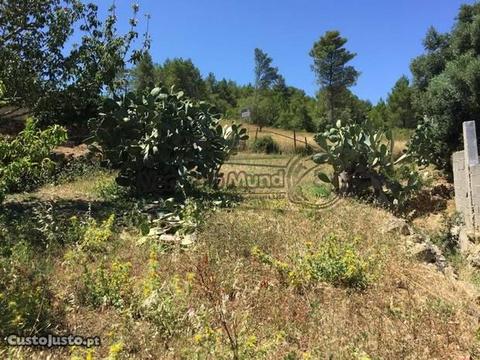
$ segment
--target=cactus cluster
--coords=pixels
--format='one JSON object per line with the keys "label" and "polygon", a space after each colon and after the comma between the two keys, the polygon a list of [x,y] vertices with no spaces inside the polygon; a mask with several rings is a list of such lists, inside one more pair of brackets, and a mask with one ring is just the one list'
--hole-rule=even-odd
{"label": "cactus cluster", "polygon": [[191,179],[202,179],[212,185],[217,184],[220,167],[236,148],[240,140],[247,139],[246,130],[237,125],[221,126],[219,116],[215,114],[208,103],[192,101],[184,97],[183,92],[164,91],[160,88],[155,88],[149,92],[132,92],[105,101],[99,121],[96,126],[94,139],[104,157],[113,168],[120,170],[116,181],[119,185],[129,187],[140,195],[159,193],[171,193],[179,190],[183,191]]}
{"label": "cactus cluster", "polygon": [[321,164],[329,164],[334,168],[331,177],[324,173],[319,173],[320,180],[334,184],[334,188],[342,195],[371,196],[379,203],[389,207],[403,205],[412,194],[421,187],[421,179],[412,164],[408,163],[409,155],[405,154],[395,160],[393,155],[394,141],[391,131],[385,132],[375,128],[368,120],[361,124],[355,123],[343,124],[339,120],[335,126],[324,132],[316,135],[315,140],[325,151],[312,156],[315,162]]}

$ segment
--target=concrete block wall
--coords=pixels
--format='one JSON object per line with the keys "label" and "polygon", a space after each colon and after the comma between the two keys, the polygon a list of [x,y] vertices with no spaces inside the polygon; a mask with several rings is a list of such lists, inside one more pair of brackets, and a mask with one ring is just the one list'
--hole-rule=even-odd
{"label": "concrete block wall", "polygon": [[465,164],[464,151],[455,152],[452,156],[452,164],[453,168],[454,182],[455,200],[456,210],[463,215],[466,225],[469,229],[473,226],[471,217],[472,215],[469,206],[469,197],[470,193],[469,188],[467,181],[467,174]]}
{"label": "concrete block wall", "polygon": [[454,177],[455,201],[457,211],[463,215],[466,229],[475,232],[480,229],[480,168],[477,144],[475,122],[470,121],[463,124],[464,151],[455,152],[452,156],[452,161]]}

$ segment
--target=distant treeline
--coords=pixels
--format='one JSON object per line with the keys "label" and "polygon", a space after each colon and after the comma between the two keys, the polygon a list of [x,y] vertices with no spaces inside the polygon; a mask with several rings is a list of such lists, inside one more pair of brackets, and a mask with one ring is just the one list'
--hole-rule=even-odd
{"label": "distant treeline", "polygon": [[[254,49],[255,66],[253,82],[246,85],[241,85],[230,79],[217,79],[214,73],[210,72],[206,77],[202,77],[201,72],[190,59],[176,58],[166,60],[163,64],[155,63],[150,53],[146,51],[140,61],[128,74],[128,90],[144,90],[160,84],[169,87],[184,91],[187,96],[193,99],[210,101],[227,119],[239,119],[243,110],[251,115],[248,120],[261,126],[272,126],[287,129],[304,130],[314,132],[323,129],[334,120],[361,122],[370,117],[379,126],[413,128],[416,123],[416,115],[412,103],[412,89],[406,76],[400,78],[385,101],[381,100],[376,106],[369,101],[362,100],[350,91],[349,87],[355,83],[358,73],[354,70],[350,72],[350,79],[347,83],[341,72],[349,68],[345,62],[331,77],[342,78],[343,83],[329,86],[322,83],[332,83],[332,79],[319,80],[320,87],[315,97],[309,96],[302,90],[293,86],[289,86],[277,68],[272,66],[272,59],[262,50]],[[327,32],[316,45],[319,53],[318,45],[327,39],[331,42],[346,42],[338,32]],[[323,64],[319,64],[318,71],[314,65],[313,68],[319,78],[323,76],[320,72]],[[334,52],[342,52],[346,51],[341,44]],[[316,55],[312,49],[312,58],[317,59],[322,55]]]}

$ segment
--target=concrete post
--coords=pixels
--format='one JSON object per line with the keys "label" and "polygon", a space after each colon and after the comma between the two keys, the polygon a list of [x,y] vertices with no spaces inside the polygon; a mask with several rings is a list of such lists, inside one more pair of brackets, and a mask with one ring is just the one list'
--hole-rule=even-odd
{"label": "concrete post", "polygon": [[474,121],[463,122],[464,151],[457,152],[452,155],[454,177],[455,195],[455,202],[457,211],[463,215],[467,230],[475,232],[480,224],[480,168],[475,125]]}
{"label": "concrete post", "polygon": [[463,132],[465,157],[466,165],[467,167],[479,164],[479,161],[477,143],[476,131],[475,122],[473,121],[463,122]]}

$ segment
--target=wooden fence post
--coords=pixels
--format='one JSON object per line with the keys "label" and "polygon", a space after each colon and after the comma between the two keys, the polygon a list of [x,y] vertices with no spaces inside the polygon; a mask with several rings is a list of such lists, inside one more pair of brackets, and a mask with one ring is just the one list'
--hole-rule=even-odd
{"label": "wooden fence post", "polygon": [[305,151],[309,150],[308,149],[308,144],[306,136],[305,138]]}
{"label": "wooden fence post", "polygon": [[293,130],[294,145],[294,151],[296,152],[297,147],[296,144],[296,132],[297,131]]}
{"label": "wooden fence post", "polygon": [[254,139],[255,143],[257,140],[259,128],[257,126],[255,134],[255,141]]}

